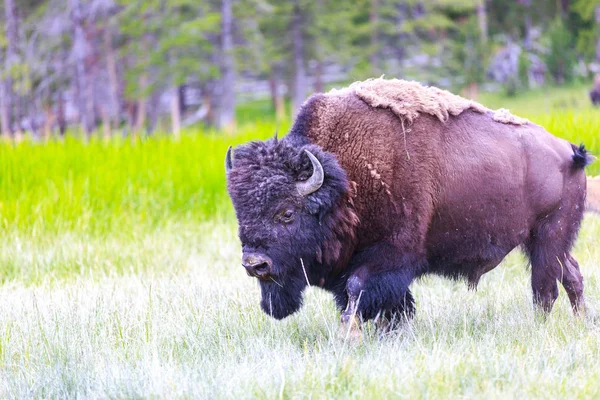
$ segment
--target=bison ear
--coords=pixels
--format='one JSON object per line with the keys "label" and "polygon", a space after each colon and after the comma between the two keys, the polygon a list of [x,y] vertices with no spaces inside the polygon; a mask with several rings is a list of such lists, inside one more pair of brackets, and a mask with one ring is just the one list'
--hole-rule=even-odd
{"label": "bison ear", "polygon": [[319,225],[321,225],[323,220],[324,220],[325,216],[328,214],[329,210],[328,210],[324,207],[320,207],[320,209],[318,215],[318,219]]}

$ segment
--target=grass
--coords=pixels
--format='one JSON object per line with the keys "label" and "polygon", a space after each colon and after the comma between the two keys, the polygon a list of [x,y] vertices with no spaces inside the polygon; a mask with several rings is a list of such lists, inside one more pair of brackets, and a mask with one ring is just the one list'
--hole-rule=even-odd
{"label": "grass", "polygon": [[[224,189],[223,158],[228,145],[273,135],[274,123],[245,123],[234,137],[189,131],[177,141],[164,135],[133,143],[124,139],[81,141],[73,138],[44,144],[29,142],[0,146],[0,274],[0,398],[333,398],[598,398],[600,394],[600,239],[600,217],[587,215],[575,251],[586,280],[586,292],[590,313],[584,318],[573,318],[563,289],[553,312],[546,321],[534,313],[530,298],[529,273],[521,254],[514,252],[498,268],[483,277],[478,292],[469,292],[464,284],[429,276],[413,285],[418,309],[415,321],[388,337],[380,338],[369,325],[361,343],[350,342],[338,334],[339,317],[330,296],[317,289],[308,289],[303,310],[282,322],[270,319],[260,311],[258,286],[241,271],[235,219]],[[588,107],[546,108],[550,98],[563,98],[579,88],[524,95],[526,100],[483,95],[482,102],[492,107],[504,106],[545,126],[549,131],[599,152],[600,112]],[[600,174],[599,162],[589,172]]]}
{"label": "grass", "polygon": [[592,110],[588,94],[592,85],[591,81],[568,86],[556,87],[543,87],[525,92],[512,97],[507,96],[501,92],[495,92],[481,93],[478,101],[491,108],[510,108],[516,115],[537,115],[576,110],[579,111]]}

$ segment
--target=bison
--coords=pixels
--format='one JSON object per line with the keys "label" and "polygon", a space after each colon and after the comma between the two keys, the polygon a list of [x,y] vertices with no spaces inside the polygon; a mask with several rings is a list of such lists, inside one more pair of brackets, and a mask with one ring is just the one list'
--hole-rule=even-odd
{"label": "bison", "polygon": [[236,213],[243,253],[242,264],[250,276],[259,278],[262,310],[280,320],[301,308],[303,292],[309,284],[332,292],[345,324],[357,316],[363,321],[374,319],[381,327],[414,315],[415,303],[410,290],[411,282],[427,273],[466,279],[470,287],[475,289],[481,276],[496,267],[510,251],[520,245],[530,259],[533,303],[549,313],[558,295],[557,280],[563,284],[575,314],[584,307],[583,279],[577,262],[570,253],[582,219],[586,190],[584,167],[593,160],[584,148],[555,137],[542,128],[503,109],[495,111],[440,89],[412,82],[379,78],[355,83],[348,88],[311,96],[302,106],[291,129],[285,138],[251,142],[226,151],[227,188]]}

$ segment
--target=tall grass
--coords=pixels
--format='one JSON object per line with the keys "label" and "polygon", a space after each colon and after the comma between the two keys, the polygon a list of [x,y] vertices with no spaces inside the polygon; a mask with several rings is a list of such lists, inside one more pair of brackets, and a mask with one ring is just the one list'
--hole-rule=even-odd
{"label": "tall grass", "polygon": [[224,188],[224,156],[228,145],[272,136],[276,128],[270,124],[253,124],[242,129],[234,136],[189,131],[178,139],[163,135],[133,142],[117,137],[108,141],[93,139],[88,142],[73,137],[42,143],[26,141],[14,146],[3,143],[0,148],[0,224],[4,231],[60,232],[69,231],[98,234],[116,232],[135,225],[154,227],[172,218],[198,222],[224,218],[230,211]]}

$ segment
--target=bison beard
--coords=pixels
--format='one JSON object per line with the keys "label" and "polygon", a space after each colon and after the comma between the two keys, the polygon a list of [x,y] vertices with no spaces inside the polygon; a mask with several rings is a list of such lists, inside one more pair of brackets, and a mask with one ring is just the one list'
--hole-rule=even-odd
{"label": "bison beard", "polygon": [[[304,289],[310,284],[332,292],[345,322],[356,314],[364,320],[398,321],[415,313],[415,304],[409,288],[414,279],[429,273],[467,280],[470,288],[475,288],[482,275],[496,267],[509,252],[520,245],[531,261],[533,301],[541,309],[549,312],[558,295],[557,281],[562,284],[576,313],[584,307],[583,280],[576,260],[569,254],[583,216],[586,180],[583,168],[592,161],[586,150],[554,137],[540,127],[505,111],[493,112],[480,105],[440,91],[395,81],[393,87],[385,87],[385,81],[370,81],[363,85],[354,85],[348,90],[312,96],[303,106],[289,134],[283,139],[248,143],[226,153],[227,188],[234,205],[244,254],[271,262],[259,264],[260,273],[254,274],[253,265],[245,265],[249,273],[258,277],[262,294],[261,307],[268,314],[280,320],[300,309]],[[420,101],[401,101],[407,93]]]}
{"label": "bison beard", "polygon": [[269,281],[260,281],[261,298],[260,306],[265,313],[277,319],[282,319],[299,310],[302,304],[302,293],[306,286],[306,282],[300,277],[291,277],[282,282]]}
{"label": "bison beard", "polygon": [[[301,307],[303,292],[307,285],[306,277],[303,270],[302,263],[306,262],[311,263],[313,258],[301,251],[293,252],[294,248],[298,250],[303,250],[297,246],[293,248],[282,249],[272,245],[267,251],[269,255],[273,260],[274,268],[273,275],[265,279],[259,280],[260,289],[262,298],[260,304],[263,311],[269,315],[277,319],[282,319],[295,312]],[[304,249],[316,246],[312,246],[305,241],[303,245]]]}

